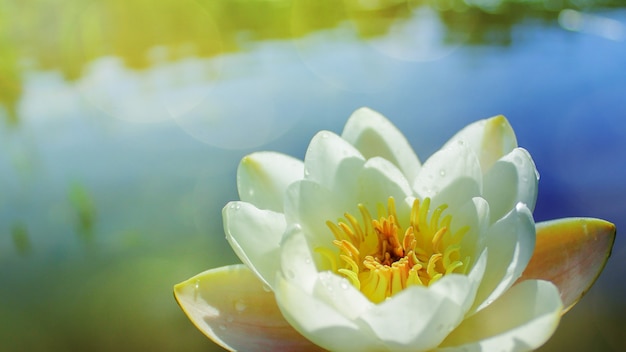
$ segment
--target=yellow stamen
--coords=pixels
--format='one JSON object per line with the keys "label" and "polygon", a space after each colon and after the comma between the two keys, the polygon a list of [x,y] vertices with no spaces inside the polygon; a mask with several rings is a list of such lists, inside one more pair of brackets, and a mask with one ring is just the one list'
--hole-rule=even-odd
{"label": "yellow stamen", "polygon": [[413,203],[409,216],[409,223],[403,229],[394,200],[391,196],[387,203],[387,209],[380,203],[377,208],[378,218],[374,220],[365,206],[360,204],[361,221],[350,214],[344,214],[344,218],[335,223],[327,221],[327,225],[335,237],[333,244],[340,250],[337,252],[325,247],[315,250],[328,260],[331,270],[343,276],[373,302],[379,303],[412,285],[428,286],[449,273],[467,273],[470,257],[461,259],[461,242],[464,236],[470,230],[467,226],[457,230],[453,235],[450,230],[452,216],[443,214],[448,206],[442,205],[434,209],[429,219],[430,198],[426,198],[421,202],[416,199]]}

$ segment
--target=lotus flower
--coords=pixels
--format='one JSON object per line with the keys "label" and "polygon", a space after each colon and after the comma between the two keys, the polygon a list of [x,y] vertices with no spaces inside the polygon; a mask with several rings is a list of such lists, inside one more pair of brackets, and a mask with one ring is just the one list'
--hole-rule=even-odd
{"label": "lotus flower", "polygon": [[599,219],[575,218],[535,224],[532,213],[537,197],[538,174],[529,152],[519,147],[510,124],[502,115],[474,123],[461,130],[422,165],[402,133],[380,114],[364,107],[350,117],[341,136],[324,130],[313,137],[303,161],[275,152],[257,152],[243,158],[236,174],[240,200],[228,203],[222,212],[226,237],[243,264],[211,269],[175,286],[175,298],[197,328],[227,350],[260,351],[431,351],[518,351],[535,349],[545,343],[556,329],[562,314],[578,301],[599,275],[610,253],[615,235],[615,225]]}

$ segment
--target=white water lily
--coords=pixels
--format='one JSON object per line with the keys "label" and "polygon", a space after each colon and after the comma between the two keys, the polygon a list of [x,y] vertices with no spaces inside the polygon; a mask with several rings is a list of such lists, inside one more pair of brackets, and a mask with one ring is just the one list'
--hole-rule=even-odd
{"label": "white water lily", "polygon": [[[516,137],[507,120],[501,116],[479,121],[464,128],[422,165],[405,138],[384,116],[363,107],[350,117],[341,136],[324,130],[313,137],[303,162],[283,154],[268,152],[253,153],[242,160],[236,177],[241,201],[230,202],[223,210],[226,237],[244,264],[210,270],[175,286],[176,299],[197,327],[213,340],[228,350],[316,350],[320,348],[333,351],[518,351],[535,349],[545,343],[555,330],[562,314],[589,288],[605,264],[616,232],[612,224],[597,219],[568,219],[536,226],[532,214],[537,194],[538,174],[529,152],[517,146]],[[536,240],[541,246],[533,258]]]}

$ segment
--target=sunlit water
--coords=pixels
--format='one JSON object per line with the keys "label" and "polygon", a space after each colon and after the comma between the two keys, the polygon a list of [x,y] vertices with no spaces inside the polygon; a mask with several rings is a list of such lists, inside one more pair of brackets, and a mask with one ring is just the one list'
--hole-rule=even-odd
{"label": "sunlit water", "polygon": [[[276,150],[302,158],[311,135],[321,128],[339,132],[351,112],[362,105],[381,111],[403,130],[423,161],[460,128],[471,121],[501,113],[507,116],[517,133],[519,144],[531,152],[541,174],[536,220],[572,216],[590,216],[608,219],[623,228],[626,209],[626,45],[625,38],[626,14],[622,10],[546,12],[529,11],[524,15],[492,17],[483,12],[464,17],[401,1],[381,11],[371,12],[369,2],[346,1],[341,11],[323,1],[319,8],[306,1],[240,3],[235,17],[223,1],[210,6],[196,1],[161,9],[112,1],[72,7],[57,46],[45,49],[46,39],[20,47],[17,29],[0,42],[6,53],[1,67],[0,194],[0,350],[207,350],[213,346],[189,324],[172,299],[172,285],[208,268],[238,262],[225,241],[221,223],[221,207],[229,200],[236,199],[235,170],[241,157],[254,150]],[[623,303],[626,247],[619,234],[611,261],[596,287],[566,318],[547,350],[580,349],[621,350],[626,344],[620,334],[626,326]],[[156,31],[160,19],[186,19],[180,32]],[[118,16],[144,14],[135,26],[125,28]],[[43,16],[39,12],[2,3],[4,8]],[[262,11],[266,22],[256,23],[254,13]],[[327,15],[311,21],[317,12]],[[121,37],[109,33],[119,29]]]}

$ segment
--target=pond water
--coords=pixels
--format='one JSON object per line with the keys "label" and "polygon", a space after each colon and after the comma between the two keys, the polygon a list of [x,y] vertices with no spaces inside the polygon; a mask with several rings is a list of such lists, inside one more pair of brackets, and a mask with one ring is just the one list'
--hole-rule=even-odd
{"label": "pond water", "polygon": [[[423,161],[465,124],[497,114],[505,114],[516,131],[519,144],[531,152],[541,175],[536,221],[572,216],[600,217],[626,227],[626,12],[620,2],[566,1],[435,0],[428,2],[397,0],[149,1],[45,1],[15,2],[0,0],[0,332],[1,350],[103,350],[219,350],[187,321],[172,297],[172,285],[206,269],[238,262],[224,238],[220,210],[228,200],[237,199],[235,173],[240,158],[255,150],[276,150],[302,158],[311,137],[320,129],[340,132],[349,114],[360,106],[369,106],[388,116],[405,134]],[[626,271],[626,242],[618,235],[612,258],[594,288],[564,319],[555,336],[542,350],[624,350]]]}

